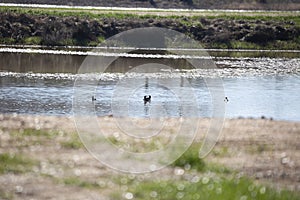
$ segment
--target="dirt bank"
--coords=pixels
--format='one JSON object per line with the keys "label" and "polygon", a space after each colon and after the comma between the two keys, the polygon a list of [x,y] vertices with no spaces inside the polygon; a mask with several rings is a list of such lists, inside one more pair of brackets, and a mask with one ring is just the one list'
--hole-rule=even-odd
{"label": "dirt bank", "polygon": [[132,16],[114,17],[115,16],[108,17],[99,15],[97,19],[88,17],[63,17],[44,15],[39,15],[23,14],[11,12],[1,12],[0,15],[0,43],[9,44],[24,44],[47,45],[51,46],[56,45],[81,45],[85,46],[96,45],[103,40],[124,31],[144,27],[159,27],[171,29],[188,35],[202,43],[204,47],[211,48],[249,48],[300,49],[299,41],[300,27],[296,25],[293,20],[288,21],[247,19],[249,20],[229,19],[216,18],[212,19],[203,17],[194,18],[184,17],[169,18],[171,17],[148,17],[136,18]]}
{"label": "dirt bank", "polygon": [[[16,166],[0,175],[0,195],[5,196],[13,195],[14,199],[62,199],[61,193],[64,199],[106,199],[105,196],[115,190],[120,189],[113,180],[118,173],[106,167],[91,156],[77,139],[74,122],[71,117],[12,115],[6,115],[0,114],[0,154],[21,155],[33,161],[25,161],[20,168]],[[300,132],[300,122],[294,122],[274,121],[266,119],[229,119],[225,121],[221,136],[215,148],[204,161],[217,163],[251,177],[258,181],[279,189],[286,188],[299,191],[300,171],[300,154],[299,150]],[[112,117],[98,118],[105,125],[101,128],[106,132],[112,132],[115,122]],[[172,177],[172,168],[168,167],[151,175],[151,178],[165,176]],[[199,123],[200,133],[208,129],[210,120],[202,118]],[[97,183],[97,190],[93,189],[94,185],[87,185],[91,182]],[[80,178],[81,182],[77,181],[67,177],[75,177]],[[33,162],[32,166],[25,167],[31,162]]]}

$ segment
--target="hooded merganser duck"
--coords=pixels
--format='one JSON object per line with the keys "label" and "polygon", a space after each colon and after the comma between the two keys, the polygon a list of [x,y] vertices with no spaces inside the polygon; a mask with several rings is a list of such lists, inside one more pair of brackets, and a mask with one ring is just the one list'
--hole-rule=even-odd
{"label": "hooded merganser duck", "polygon": [[151,102],[151,95],[146,95],[146,97],[145,95],[143,99],[145,104],[148,102]]}

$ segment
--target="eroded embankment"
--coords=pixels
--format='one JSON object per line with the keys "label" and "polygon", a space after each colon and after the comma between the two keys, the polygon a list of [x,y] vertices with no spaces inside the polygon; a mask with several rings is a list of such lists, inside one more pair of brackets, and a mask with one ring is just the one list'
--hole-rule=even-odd
{"label": "eroded embankment", "polygon": [[261,17],[250,17],[243,19],[243,16],[227,17],[182,17],[178,16],[174,17],[150,16],[139,16],[132,14],[105,14],[81,13],[78,11],[73,13],[60,11],[49,13],[37,12],[31,15],[29,11],[16,10],[18,12],[8,9],[4,9],[0,14],[0,21],[2,22],[0,26],[0,43],[7,44],[30,44],[47,45],[51,46],[56,45],[72,45],[95,46],[105,39],[127,30],[144,27],[159,27],[171,29],[184,33],[199,41],[207,48],[228,48],[273,49],[300,49],[299,42],[300,29],[296,17],[283,17],[279,18]]}

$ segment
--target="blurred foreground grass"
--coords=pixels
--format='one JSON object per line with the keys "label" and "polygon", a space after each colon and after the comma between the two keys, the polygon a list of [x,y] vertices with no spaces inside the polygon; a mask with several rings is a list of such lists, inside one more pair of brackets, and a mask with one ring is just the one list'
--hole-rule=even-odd
{"label": "blurred foreground grass", "polygon": [[[298,199],[300,198],[299,194],[284,190],[280,191],[280,192],[265,186],[256,184],[251,180],[245,177],[234,177],[228,178],[218,175],[211,176],[195,176],[190,180],[184,180],[152,181],[142,182],[129,191],[134,199],[142,200],[159,199],[169,200],[174,199],[196,199],[233,200],[245,200],[250,199],[273,200],[287,200]],[[128,196],[128,193],[124,194]]]}
{"label": "blurred foreground grass", "polygon": [[182,170],[183,175],[180,179],[172,178],[165,180],[147,181],[132,185],[131,189],[119,196],[114,195],[113,198],[122,199],[122,195],[126,198],[131,196],[135,199],[140,200],[163,199],[163,200],[184,199],[199,199],[204,200],[208,199],[221,200],[245,200],[250,199],[273,200],[296,200],[300,199],[300,193],[284,190],[278,191],[270,187],[255,183],[255,181],[245,176],[238,172],[229,169],[216,163],[207,163],[198,158],[198,153],[200,144],[193,144],[181,157],[172,164],[172,167]]}
{"label": "blurred foreground grass", "polygon": [[0,155],[0,174],[11,173],[24,173],[30,171],[33,165],[37,163],[33,160],[25,156],[16,154],[3,153],[1,154]]}
{"label": "blurred foreground grass", "polygon": [[[53,184],[61,187],[72,188],[103,193],[104,190],[108,199],[117,200],[126,199],[147,200],[158,199],[165,200],[186,199],[190,200],[194,199],[235,200],[247,200],[251,199],[272,200],[296,200],[300,199],[300,195],[298,191],[277,190],[247,177],[237,171],[228,168],[220,164],[208,162],[199,158],[198,153],[201,143],[194,143],[183,155],[167,168],[170,173],[164,174],[164,170],[145,175],[138,175],[118,173],[110,173],[108,169],[104,168],[97,168],[98,177],[92,177],[84,174],[82,168],[86,164],[90,166],[95,165],[96,161],[90,163],[72,164],[76,167],[71,167],[70,162],[65,162],[61,156],[63,151],[69,157],[77,155],[79,151],[83,151],[84,147],[76,133],[62,133],[54,131],[29,129],[23,129],[18,131],[10,131],[9,147],[1,145],[0,164],[0,178],[10,174],[21,176],[31,174],[40,178],[50,180]],[[39,153],[45,154],[43,158],[48,159],[47,163],[50,163],[52,168],[58,168],[64,170],[61,176],[48,174],[39,169],[46,160],[42,161],[37,157],[28,157],[24,152],[29,149],[31,145],[37,143],[46,147],[61,146],[57,154],[53,153],[52,158],[48,158],[47,149]],[[12,189],[0,186],[0,199],[19,199]],[[224,148],[217,152],[212,152],[220,156],[228,153],[228,149]],[[72,171],[81,170],[80,175],[68,172]],[[103,176],[104,172],[99,170],[105,170],[107,175]],[[34,171],[33,167],[39,170]]]}

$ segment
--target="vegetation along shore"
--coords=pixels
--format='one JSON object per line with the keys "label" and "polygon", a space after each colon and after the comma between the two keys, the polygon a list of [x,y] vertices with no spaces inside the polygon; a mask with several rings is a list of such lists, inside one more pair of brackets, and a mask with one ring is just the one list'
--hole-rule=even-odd
{"label": "vegetation along shore", "polygon": [[289,49],[300,50],[300,12],[285,12],[273,11],[239,13],[234,11],[228,12],[216,11],[190,12],[146,11],[133,11],[80,9],[46,8],[29,8],[7,7],[0,7],[0,44],[25,44],[55,46],[75,45],[86,46],[95,46],[104,40],[118,33],[135,28],[146,27],[160,27],[172,29],[186,34],[198,41],[202,43],[205,48],[258,49]]}
{"label": "vegetation along shore", "polygon": [[252,9],[256,10],[260,9],[267,10],[300,10],[300,4],[299,0],[238,0],[240,1],[232,0],[206,0],[208,1],[200,0],[116,0],[53,0],[3,0],[0,2],[6,3],[29,4],[67,5],[72,6],[94,6],[117,7],[128,7],[133,8],[137,7],[150,8],[163,8],[167,9],[171,8],[182,9],[243,9]]}

